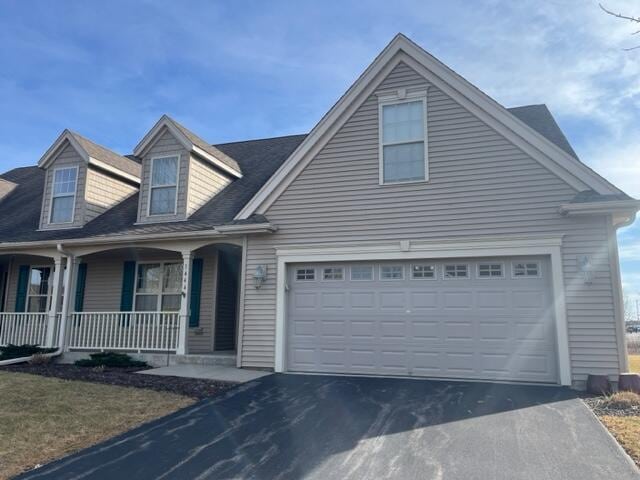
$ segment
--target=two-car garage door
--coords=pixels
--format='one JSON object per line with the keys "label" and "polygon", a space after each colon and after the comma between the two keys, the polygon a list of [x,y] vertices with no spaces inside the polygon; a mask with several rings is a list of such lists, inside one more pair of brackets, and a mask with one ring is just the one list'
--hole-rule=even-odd
{"label": "two-car garage door", "polygon": [[301,264],[290,265],[288,269],[287,344],[286,357],[288,371],[385,375],[408,375],[434,377],[492,379],[554,383],[558,381],[553,312],[548,258],[543,257],[524,258],[468,259]]}

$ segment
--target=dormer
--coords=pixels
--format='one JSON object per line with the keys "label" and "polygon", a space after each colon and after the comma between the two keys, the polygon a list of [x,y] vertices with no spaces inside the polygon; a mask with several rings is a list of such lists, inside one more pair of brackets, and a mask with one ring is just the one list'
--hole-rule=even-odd
{"label": "dormer", "polygon": [[137,146],[133,154],[141,159],[142,171],[138,213],[138,223],[153,223],[185,220],[234,180],[242,177],[241,169],[235,160],[209,144],[166,115],[163,115]]}
{"label": "dormer", "polygon": [[40,222],[40,230],[79,228],[139,190],[141,165],[134,159],[122,156],[75,133],[65,129],[39,161],[38,166],[46,171]]}

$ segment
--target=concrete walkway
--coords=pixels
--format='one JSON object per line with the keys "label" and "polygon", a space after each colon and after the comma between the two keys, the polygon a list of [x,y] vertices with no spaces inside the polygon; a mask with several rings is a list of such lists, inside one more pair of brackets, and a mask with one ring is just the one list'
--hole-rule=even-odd
{"label": "concrete walkway", "polygon": [[137,372],[141,374],[149,375],[170,376],[205,379],[230,382],[243,383],[251,381],[271,374],[271,372],[243,369],[233,367],[213,365],[201,365],[179,364],[178,365],[168,366]]}

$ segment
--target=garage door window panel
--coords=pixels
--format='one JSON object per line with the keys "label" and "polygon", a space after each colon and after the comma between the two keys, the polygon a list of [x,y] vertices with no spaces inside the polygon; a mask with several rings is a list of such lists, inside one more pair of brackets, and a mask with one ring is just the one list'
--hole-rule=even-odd
{"label": "garage door window panel", "polygon": [[380,267],[380,280],[404,280],[404,269],[402,265],[385,265]]}
{"label": "garage door window panel", "polygon": [[444,270],[443,275],[444,279],[469,279],[469,264],[444,264]]}
{"label": "garage door window panel", "polygon": [[296,275],[295,277],[296,281],[314,281],[315,279],[315,269],[313,268],[299,268],[297,269],[296,270]]}
{"label": "garage door window panel", "polygon": [[502,263],[498,262],[490,262],[486,263],[479,263],[477,266],[477,276],[479,279],[502,278],[504,277],[504,267]]}
{"label": "garage door window panel", "polygon": [[352,281],[372,281],[374,277],[374,272],[373,266],[369,265],[359,265],[357,266],[352,266],[350,271],[351,277],[350,277]]}
{"label": "garage door window panel", "polygon": [[413,264],[411,267],[411,278],[415,280],[435,280],[437,271],[436,270],[436,266],[432,264]]}
{"label": "garage door window panel", "polygon": [[327,267],[323,269],[323,280],[328,281],[339,281],[344,280],[344,269],[341,267]]}
{"label": "garage door window panel", "polygon": [[541,277],[541,269],[540,262],[536,261],[528,261],[524,262],[512,262],[512,274],[513,278],[522,278],[533,277],[537,278]]}

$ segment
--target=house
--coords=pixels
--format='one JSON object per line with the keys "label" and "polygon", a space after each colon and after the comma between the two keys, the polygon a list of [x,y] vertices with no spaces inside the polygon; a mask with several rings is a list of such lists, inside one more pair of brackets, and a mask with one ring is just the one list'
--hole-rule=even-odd
{"label": "house", "polygon": [[172,356],[175,361],[220,357],[231,358],[235,365],[279,371],[438,377],[548,383],[582,387],[589,373],[615,376],[627,369],[616,229],[633,221],[640,205],[580,161],[544,104],[506,109],[401,34],[397,35],[309,134],[212,145],[169,117],[162,116],[129,155],[120,155],[66,129],[34,167],[17,168],[0,176],[0,343],[37,343],[64,348],[65,355],[103,349]]}

